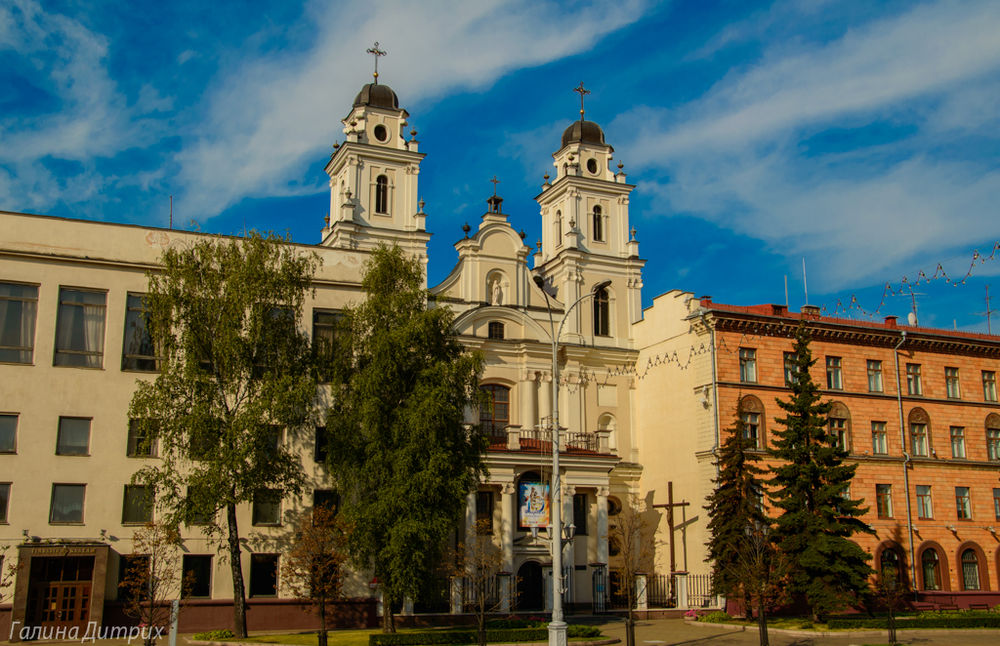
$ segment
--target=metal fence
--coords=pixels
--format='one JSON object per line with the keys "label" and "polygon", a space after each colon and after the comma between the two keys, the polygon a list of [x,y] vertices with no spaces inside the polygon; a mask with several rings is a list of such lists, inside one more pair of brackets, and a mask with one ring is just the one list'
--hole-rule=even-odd
{"label": "metal fence", "polygon": [[650,608],[673,608],[677,606],[676,583],[676,579],[675,575],[655,574],[647,575],[647,603]]}
{"label": "metal fence", "polygon": [[688,597],[688,605],[691,607],[709,607],[715,604],[716,600],[715,594],[713,593],[711,575],[707,574],[703,575],[688,575],[687,579]]}

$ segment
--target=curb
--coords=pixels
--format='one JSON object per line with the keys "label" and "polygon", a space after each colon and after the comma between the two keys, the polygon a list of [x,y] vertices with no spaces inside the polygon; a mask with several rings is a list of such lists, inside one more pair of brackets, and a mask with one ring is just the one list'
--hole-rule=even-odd
{"label": "curb", "polygon": [[[796,629],[787,629],[775,628],[768,626],[768,633],[797,637],[833,637],[862,638],[879,637],[887,633],[887,628],[875,630],[857,631],[815,631]],[[987,634],[994,633],[1000,636],[1000,629],[988,628],[956,628],[952,629],[932,628],[897,628],[897,633],[918,634],[953,634],[957,631],[988,631]],[[687,625],[694,625],[745,632],[752,631],[756,632],[760,629],[755,625],[739,625],[693,621],[685,620]]]}

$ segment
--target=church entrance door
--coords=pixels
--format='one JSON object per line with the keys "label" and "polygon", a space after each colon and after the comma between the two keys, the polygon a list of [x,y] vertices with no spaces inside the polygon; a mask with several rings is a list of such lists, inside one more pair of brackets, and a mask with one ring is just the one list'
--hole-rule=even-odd
{"label": "church entrance door", "polygon": [[524,611],[542,611],[544,604],[542,567],[537,561],[526,561],[518,570],[516,588],[517,592],[516,609]]}

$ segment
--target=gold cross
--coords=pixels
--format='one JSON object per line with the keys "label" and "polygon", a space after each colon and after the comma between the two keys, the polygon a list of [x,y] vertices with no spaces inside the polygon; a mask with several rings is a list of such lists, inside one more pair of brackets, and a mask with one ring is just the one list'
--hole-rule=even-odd
{"label": "gold cross", "polygon": [[580,110],[580,118],[582,122],[584,119],[584,99],[585,95],[590,94],[590,91],[585,89],[582,80],[579,86],[572,91],[574,91],[580,94],[581,107]]}
{"label": "gold cross", "polygon": [[375,58],[374,78],[377,85],[378,73],[377,66],[378,58],[387,54],[385,50],[380,50],[378,41],[376,41],[373,47],[366,50],[368,54],[372,54]]}
{"label": "gold cross", "polygon": [[495,175],[494,175],[492,179],[490,180],[494,185],[494,194],[492,195],[496,196],[497,194],[497,184],[501,182],[497,179]]}

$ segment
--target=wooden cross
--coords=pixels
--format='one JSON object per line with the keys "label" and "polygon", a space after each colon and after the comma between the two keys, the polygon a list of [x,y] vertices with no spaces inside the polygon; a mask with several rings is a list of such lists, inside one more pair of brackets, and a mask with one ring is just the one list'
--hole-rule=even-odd
{"label": "wooden cross", "polygon": [[592,93],[585,89],[582,80],[579,86],[572,91],[574,91],[580,94],[581,105],[580,114],[580,118],[582,122],[584,119],[584,99],[585,95]]}
{"label": "wooden cross", "polygon": [[664,504],[654,504],[652,508],[665,508],[667,511],[667,520],[670,537],[670,569],[671,573],[676,572],[674,537],[675,524],[674,515],[674,507],[685,507],[691,504],[685,501],[675,503],[673,499],[673,481],[667,483],[668,485],[668,502]]}
{"label": "wooden cross", "polygon": [[375,60],[374,77],[376,83],[377,83],[378,75],[377,65],[379,57],[384,56],[388,53],[386,51],[379,48],[379,43],[380,42],[376,41],[372,48],[368,48],[366,51],[374,56]]}
{"label": "wooden cross", "polygon": [[490,182],[494,184],[494,191],[493,195],[496,196],[497,194],[497,184],[501,182],[497,179],[495,175],[494,175]]}

